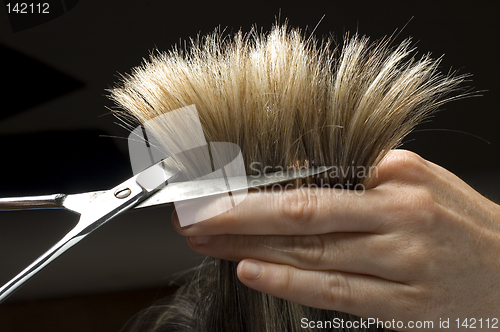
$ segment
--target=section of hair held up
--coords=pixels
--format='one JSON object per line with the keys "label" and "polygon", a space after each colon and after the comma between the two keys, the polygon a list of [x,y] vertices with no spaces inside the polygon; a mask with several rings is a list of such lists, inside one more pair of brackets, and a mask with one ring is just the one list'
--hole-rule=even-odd
{"label": "section of hair held up", "polygon": [[[335,171],[313,180],[321,184],[345,186],[347,190],[357,184],[366,184],[372,174],[369,170],[377,165],[388,151],[399,146],[406,135],[418,124],[444,103],[459,96],[458,87],[465,77],[452,74],[443,75],[438,70],[440,60],[431,59],[428,55],[417,56],[409,39],[395,45],[392,37],[373,42],[363,36],[346,36],[342,44],[336,44],[330,39],[319,40],[304,36],[300,30],[277,25],[269,33],[248,32],[225,36],[219,31],[194,40],[184,49],[175,48],[167,52],[157,52],[129,75],[124,75],[118,87],[111,90],[111,97],[121,110],[116,114],[133,126],[174,110],[190,105],[196,106],[206,140],[210,142],[232,142],[241,148],[247,174],[309,166],[334,166]],[[301,317],[317,320],[331,320],[336,317],[353,320],[358,318],[341,313],[308,308],[251,290],[241,284],[235,275],[236,263],[213,259],[206,262],[192,281],[180,289],[170,305],[152,307],[131,328],[140,331],[259,331],[304,331],[300,324]],[[172,122],[159,122],[150,129],[160,144],[166,147],[191,140],[190,133],[177,130],[182,118]],[[196,159],[183,164],[187,172],[196,166]]]}
{"label": "section of hair held up", "polygon": [[[436,71],[440,61],[425,55],[417,59],[408,39],[394,47],[390,38],[372,43],[368,38],[355,35],[345,40],[343,45],[334,45],[331,40],[318,41],[313,38],[304,38],[300,31],[277,25],[267,34],[237,32],[233,37],[223,37],[218,31],[191,41],[191,45],[185,50],[174,49],[165,53],[156,53],[140,67],[134,69],[131,75],[124,76],[120,86],[111,90],[111,99],[141,123],[172,110],[194,104],[197,108],[207,141],[235,143],[241,148],[248,174],[275,168],[289,168],[307,164],[336,166],[339,171],[329,175],[329,184],[366,183],[369,172],[358,172],[359,168],[368,169],[380,161],[385,152],[400,145],[403,138],[420,122],[450,98],[445,97],[463,80],[462,76],[445,76]],[[162,123],[150,129],[164,145],[173,144],[171,138],[162,134],[177,123]],[[189,140],[189,133],[183,132],[175,140]]]}

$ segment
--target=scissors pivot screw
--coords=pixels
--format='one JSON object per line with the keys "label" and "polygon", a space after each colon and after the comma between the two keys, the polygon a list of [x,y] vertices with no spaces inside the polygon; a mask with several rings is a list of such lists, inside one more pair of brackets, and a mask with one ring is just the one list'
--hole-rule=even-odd
{"label": "scissors pivot screw", "polygon": [[116,190],[114,194],[116,198],[122,199],[127,197],[131,194],[131,190],[128,188],[120,188]]}

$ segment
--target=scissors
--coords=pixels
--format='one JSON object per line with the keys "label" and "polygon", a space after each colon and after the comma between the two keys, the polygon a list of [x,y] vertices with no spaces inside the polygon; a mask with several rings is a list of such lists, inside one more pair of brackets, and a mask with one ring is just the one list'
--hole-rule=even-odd
{"label": "scissors", "polygon": [[247,189],[262,187],[321,174],[327,171],[332,167],[317,167],[285,172],[278,172],[256,176],[236,177],[231,183],[237,183],[229,188],[227,178],[176,182],[171,182],[179,172],[179,168],[173,158],[169,157],[153,165],[113,188],[109,190],[66,195],[60,194],[26,197],[0,198],[0,210],[59,209],[64,209],[81,215],[77,225],[48,250],[12,279],[0,288],[0,303],[46,266],[70,248],[75,245],[96,229],[119,214],[133,208],[140,208],[158,205],[168,204]]}

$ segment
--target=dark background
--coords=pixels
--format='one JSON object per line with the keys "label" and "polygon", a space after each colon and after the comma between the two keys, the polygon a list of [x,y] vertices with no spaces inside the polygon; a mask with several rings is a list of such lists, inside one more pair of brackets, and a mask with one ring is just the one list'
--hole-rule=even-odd
{"label": "dark background", "polygon": [[[500,92],[498,57],[499,44],[498,5],[496,1],[411,1],[297,1],[275,2],[121,0],[93,1],[71,1],[65,12],[49,21],[23,30],[18,23],[13,32],[5,7],[0,8],[0,57],[2,88],[0,92],[0,197],[109,189],[131,175],[127,152],[127,131],[119,126],[107,108],[113,106],[104,92],[118,80],[118,73],[130,72],[130,68],[139,65],[153,49],[167,50],[180,41],[210,32],[219,25],[227,31],[249,30],[254,24],[267,31],[279,15],[282,23],[287,17],[290,26],[312,30],[325,14],[315,33],[319,37],[334,34],[339,42],[347,31],[369,35],[374,41],[401,29],[397,42],[412,36],[420,54],[431,52],[434,57],[444,56],[440,70],[474,74],[468,85],[483,95],[453,102],[408,137],[403,147],[412,150],[455,173],[489,198],[500,201],[499,176],[500,146],[498,100]],[[196,264],[200,259],[170,227],[170,207],[124,214],[105,225],[38,275],[0,307],[0,331],[117,331],[133,313],[172,291],[169,285],[176,273]],[[51,245],[74,224],[77,216],[61,211],[0,212],[0,284],[6,282]]]}

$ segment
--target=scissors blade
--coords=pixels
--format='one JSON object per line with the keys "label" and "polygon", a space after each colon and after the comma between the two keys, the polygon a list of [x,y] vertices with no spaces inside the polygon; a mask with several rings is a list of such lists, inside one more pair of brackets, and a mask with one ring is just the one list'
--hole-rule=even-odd
{"label": "scissors blade", "polygon": [[[246,189],[261,187],[316,175],[328,171],[332,167],[317,167],[315,168],[302,169],[294,171],[270,173],[259,176],[235,177],[229,177],[227,183],[225,178],[171,183],[135,207],[135,209],[158,205],[167,205],[176,202],[221,194]],[[83,193],[64,195],[59,195],[58,207],[78,213],[82,214],[89,205],[107,191],[96,191]]]}
{"label": "scissors blade", "polygon": [[258,176],[247,176],[190,181],[170,183],[155,194],[151,196],[135,207],[135,209],[140,208],[158,205],[169,204],[176,202],[211,196],[231,192],[235,192],[241,190],[266,186],[321,174],[331,169],[331,167],[324,167],[319,167],[302,169],[286,172],[280,172],[265,174]]}

